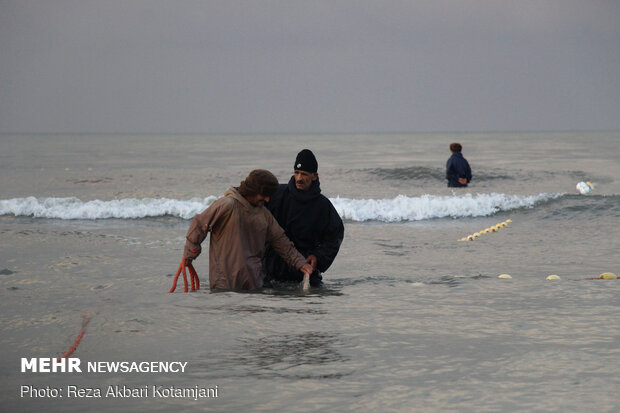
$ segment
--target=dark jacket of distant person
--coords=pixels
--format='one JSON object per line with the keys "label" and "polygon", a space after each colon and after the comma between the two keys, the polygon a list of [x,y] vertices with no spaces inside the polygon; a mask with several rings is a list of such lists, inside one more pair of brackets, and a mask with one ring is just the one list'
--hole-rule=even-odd
{"label": "dark jacket of distant person", "polygon": [[[448,181],[448,187],[466,187],[472,178],[471,168],[467,160],[463,156],[461,152],[461,145],[455,146],[451,145],[452,155],[448,160],[446,166],[446,178]],[[467,182],[462,183],[464,179]]]}
{"label": "dark jacket of distant person", "polygon": [[[320,273],[327,271],[335,259],[337,255],[344,236],[344,225],[339,215],[329,199],[322,195],[318,177],[312,183],[308,191],[302,191],[297,188],[294,175],[287,184],[281,184],[278,190],[265,205],[269,209],[285,232],[287,236],[294,244],[296,249],[305,257],[314,255],[317,261],[316,269],[310,277],[310,283],[314,286],[321,285],[322,277]],[[283,282],[300,282],[303,278],[303,274],[294,268],[290,268],[269,245],[265,252],[264,265],[268,280]]]}

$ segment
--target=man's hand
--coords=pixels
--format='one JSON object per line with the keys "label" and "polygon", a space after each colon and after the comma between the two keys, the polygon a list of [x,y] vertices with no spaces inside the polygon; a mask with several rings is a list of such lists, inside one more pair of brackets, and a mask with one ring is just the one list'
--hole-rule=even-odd
{"label": "man's hand", "polygon": [[463,185],[466,185],[467,183],[467,179],[465,178],[458,178],[458,182]]}
{"label": "man's hand", "polygon": [[315,256],[311,254],[311,255],[308,256],[306,262],[310,264],[314,271],[317,267],[317,260],[316,256]]}
{"label": "man's hand", "polygon": [[299,270],[303,272],[304,273],[308,274],[312,274],[312,273],[314,270],[312,266],[309,264],[307,263],[303,265]]}

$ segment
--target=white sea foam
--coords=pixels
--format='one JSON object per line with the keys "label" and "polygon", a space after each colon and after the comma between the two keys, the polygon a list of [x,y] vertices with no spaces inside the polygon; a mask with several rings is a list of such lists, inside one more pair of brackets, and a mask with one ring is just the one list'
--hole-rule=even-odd
{"label": "white sea foam", "polygon": [[360,199],[334,198],[332,202],[343,219],[354,221],[379,221],[386,222],[417,221],[436,218],[451,217],[455,218],[462,217],[471,217],[488,216],[503,211],[532,207],[537,203],[557,198],[564,194],[549,194],[543,193],[536,195],[513,195],[492,193],[475,195],[467,194],[459,196],[441,196],[425,195],[418,197],[409,197],[401,195],[391,199]]}
{"label": "white sea foam", "polygon": [[163,216],[172,216],[189,219],[209,206],[218,197],[210,196],[203,199],[195,198],[188,200],[180,200],[164,198],[148,198],[138,199],[132,198],[104,201],[100,200],[82,201],[77,198],[39,198],[31,197],[0,200],[0,215],[31,216],[37,218],[78,219],[90,220],[111,218],[126,219],[132,219]]}
{"label": "white sea foam", "polygon": [[[468,194],[457,196],[440,196],[426,195],[418,197],[409,197],[401,195],[390,199],[363,199],[331,198],[332,202],[343,219],[357,222],[370,221],[392,222],[413,221],[447,217],[474,217],[491,215],[498,212],[531,207],[538,203],[557,198],[564,194],[512,195],[492,193],[474,195]],[[37,218],[72,219],[92,220],[113,218],[120,219],[134,219],[164,216],[171,216],[189,219],[209,206],[218,197],[210,196],[203,199],[197,198],[182,200],[163,198],[147,198],[139,199],[131,198],[105,201],[101,200],[83,201],[77,198],[39,198],[31,197],[0,200],[0,215],[29,216]]]}

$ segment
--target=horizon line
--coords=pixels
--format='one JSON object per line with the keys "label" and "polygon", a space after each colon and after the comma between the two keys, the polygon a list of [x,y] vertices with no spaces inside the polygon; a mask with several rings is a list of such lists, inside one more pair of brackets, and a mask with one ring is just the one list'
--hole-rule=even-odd
{"label": "horizon line", "polygon": [[75,131],[43,132],[12,131],[4,132],[0,131],[0,135],[110,135],[147,135],[162,136],[166,135],[193,136],[245,136],[288,135],[292,136],[313,135],[337,135],[342,136],[349,135],[397,135],[430,134],[480,134],[503,133],[571,133],[588,132],[593,133],[616,132],[620,132],[620,129],[543,129],[537,130],[533,129],[513,130],[508,129],[504,130],[499,130],[437,131],[375,131],[327,132],[323,131],[307,132],[293,132],[289,131],[283,132],[177,132],[162,132],[158,131],[136,132],[125,132],[119,131],[111,132],[95,131],[73,132]]}

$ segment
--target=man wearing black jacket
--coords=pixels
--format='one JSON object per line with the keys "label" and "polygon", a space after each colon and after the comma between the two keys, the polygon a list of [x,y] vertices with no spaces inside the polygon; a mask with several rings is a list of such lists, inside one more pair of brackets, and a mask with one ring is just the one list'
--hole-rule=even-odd
{"label": "man wearing black jacket", "polygon": [[[320,184],[318,176],[318,163],[313,153],[307,148],[297,154],[294,166],[294,174],[287,184],[281,184],[278,190],[265,205],[269,209],[294,245],[299,252],[304,255],[314,270],[310,277],[310,284],[315,287],[322,285],[322,273],[328,269],[334,260],[338,252],[344,236],[344,228],[342,220],[328,198],[321,194]],[[265,282],[301,282],[304,276],[301,272],[289,267],[269,245],[265,251],[263,263],[266,274]]]}
{"label": "man wearing black jacket", "polygon": [[463,156],[461,152],[462,150],[462,146],[459,142],[450,144],[451,156],[448,160],[446,166],[446,178],[448,181],[448,187],[467,187],[468,183],[471,181],[472,177],[470,166],[467,160]]}

